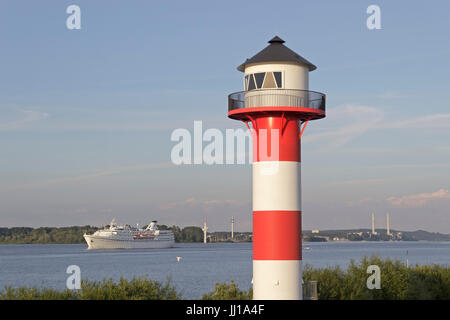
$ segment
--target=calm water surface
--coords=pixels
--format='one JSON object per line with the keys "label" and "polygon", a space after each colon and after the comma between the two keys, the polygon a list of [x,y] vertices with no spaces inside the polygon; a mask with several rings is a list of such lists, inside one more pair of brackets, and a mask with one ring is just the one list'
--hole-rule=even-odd
{"label": "calm water surface", "polygon": [[[0,290],[7,286],[42,286],[63,289],[68,276],[65,272],[68,265],[79,265],[83,279],[98,280],[109,278],[116,280],[120,277],[147,276],[155,280],[166,281],[169,276],[173,284],[183,292],[183,297],[189,299],[201,298],[201,294],[212,290],[215,282],[234,279],[242,290],[251,287],[252,257],[252,243],[213,243],[211,244],[176,244],[175,248],[167,249],[137,250],[102,250],[88,251],[84,245],[0,245]],[[327,243],[305,243],[304,246],[312,249],[303,251],[303,263],[318,267],[339,265],[343,267],[347,266],[351,259],[360,260],[364,255],[378,254],[384,258],[388,257],[405,261],[407,250],[409,264],[439,264],[450,266],[450,242],[331,242]],[[176,256],[182,257],[181,261],[177,262]]]}

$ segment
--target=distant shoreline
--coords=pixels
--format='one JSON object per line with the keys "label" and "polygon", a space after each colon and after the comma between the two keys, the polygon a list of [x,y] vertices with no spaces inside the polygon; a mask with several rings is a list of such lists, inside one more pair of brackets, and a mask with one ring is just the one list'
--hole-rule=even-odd
{"label": "distant shoreline", "polygon": [[[303,242],[378,242],[401,241],[412,241],[445,242],[450,241],[450,234],[445,234],[421,230],[411,231],[404,231],[392,230],[388,235],[385,229],[376,229],[374,234],[370,229],[345,229],[343,230],[303,230]],[[0,228],[0,244],[84,244],[83,233],[91,234],[101,228],[87,225],[87,226],[55,227],[41,227],[37,228],[25,227]],[[203,242],[203,232],[201,228],[196,226],[189,226],[182,228],[175,226],[158,225],[159,229],[164,230],[171,229],[174,233],[176,243],[198,243]],[[216,243],[223,242],[252,242],[252,232],[234,232],[234,239],[231,238],[231,232],[224,231],[207,233],[208,242]]]}
{"label": "distant shoreline", "polygon": [[[333,243],[366,243],[397,243],[401,242],[406,243],[450,243],[450,241],[436,241],[432,240],[400,241],[381,241],[383,240],[375,241],[367,241],[364,240],[360,241],[337,241],[319,242],[315,242],[305,241],[301,243],[306,244],[317,244],[324,243],[322,244]],[[84,243],[1,243],[0,241],[0,246],[29,245],[31,246],[36,245],[86,245],[86,249],[88,244]],[[206,245],[211,244],[230,244],[253,243],[251,242],[232,242],[223,241],[219,242],[208,242]],[[204,242],[177,242],[174,244],[192,244],[205,245]],[[101,249],[108,251],[121,251],[136,250],[140,249]],[[166,248],[169,250],[176,247]],[[304,251],[306,249],[303,247]]]}

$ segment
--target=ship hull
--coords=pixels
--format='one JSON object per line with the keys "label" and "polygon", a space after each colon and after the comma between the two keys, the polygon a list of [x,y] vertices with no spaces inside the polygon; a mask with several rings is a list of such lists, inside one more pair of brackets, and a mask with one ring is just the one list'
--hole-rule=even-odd
{"label": "ship hull", "polygon": [[171,240],[124,240],[110,239],[88,235],[84,235],[89,250],[93,250],[112,249],[160,249],[173,247],[175,241]]}

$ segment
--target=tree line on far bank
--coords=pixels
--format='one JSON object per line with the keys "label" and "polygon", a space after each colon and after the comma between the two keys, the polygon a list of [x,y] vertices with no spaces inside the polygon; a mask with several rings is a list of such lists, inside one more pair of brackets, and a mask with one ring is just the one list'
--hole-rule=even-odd
{"label": "tree line on far bank", "polygon": [[[78,244],[85,243],[83,236],[84,233],[91,234],[98,230],[99,228],[91,226],[73,226],[69,227],[42,227],[38,228],[24,227],[0,228],[0,244]],[[169,227],[165,225],[159,225],[159,230],[165,230],[169,229],[173,231],[176,242],[203,242],[203,232],[200,227],[190,226],[183,228],[176,226]]]}
{"label": "tree line on far bank", "polygon": [[38,228],[24,227],[0,228],[0,244],[77,244],[86,242],[83,237],[84,232],[89,234],[95,232],[99,228],[88,226],[73,226],[69,227],[42,227]]}

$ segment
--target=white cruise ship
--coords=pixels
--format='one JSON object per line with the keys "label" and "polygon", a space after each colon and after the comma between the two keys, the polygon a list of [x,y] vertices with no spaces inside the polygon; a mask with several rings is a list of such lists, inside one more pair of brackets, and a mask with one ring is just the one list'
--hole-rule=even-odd
{"label": "white cruise ship", "polygon": [[166,248],[171,248],[174,244],[174,233],[170,230],[158,230],[156,225],[157,221],[153,221],[144,229],[135,228],[128,225],[122,226],[118,226],[114,218],[109,227],[95,232],[92,235],[84,234],[84,238],[88,245],[88,249],[143,249]]}

